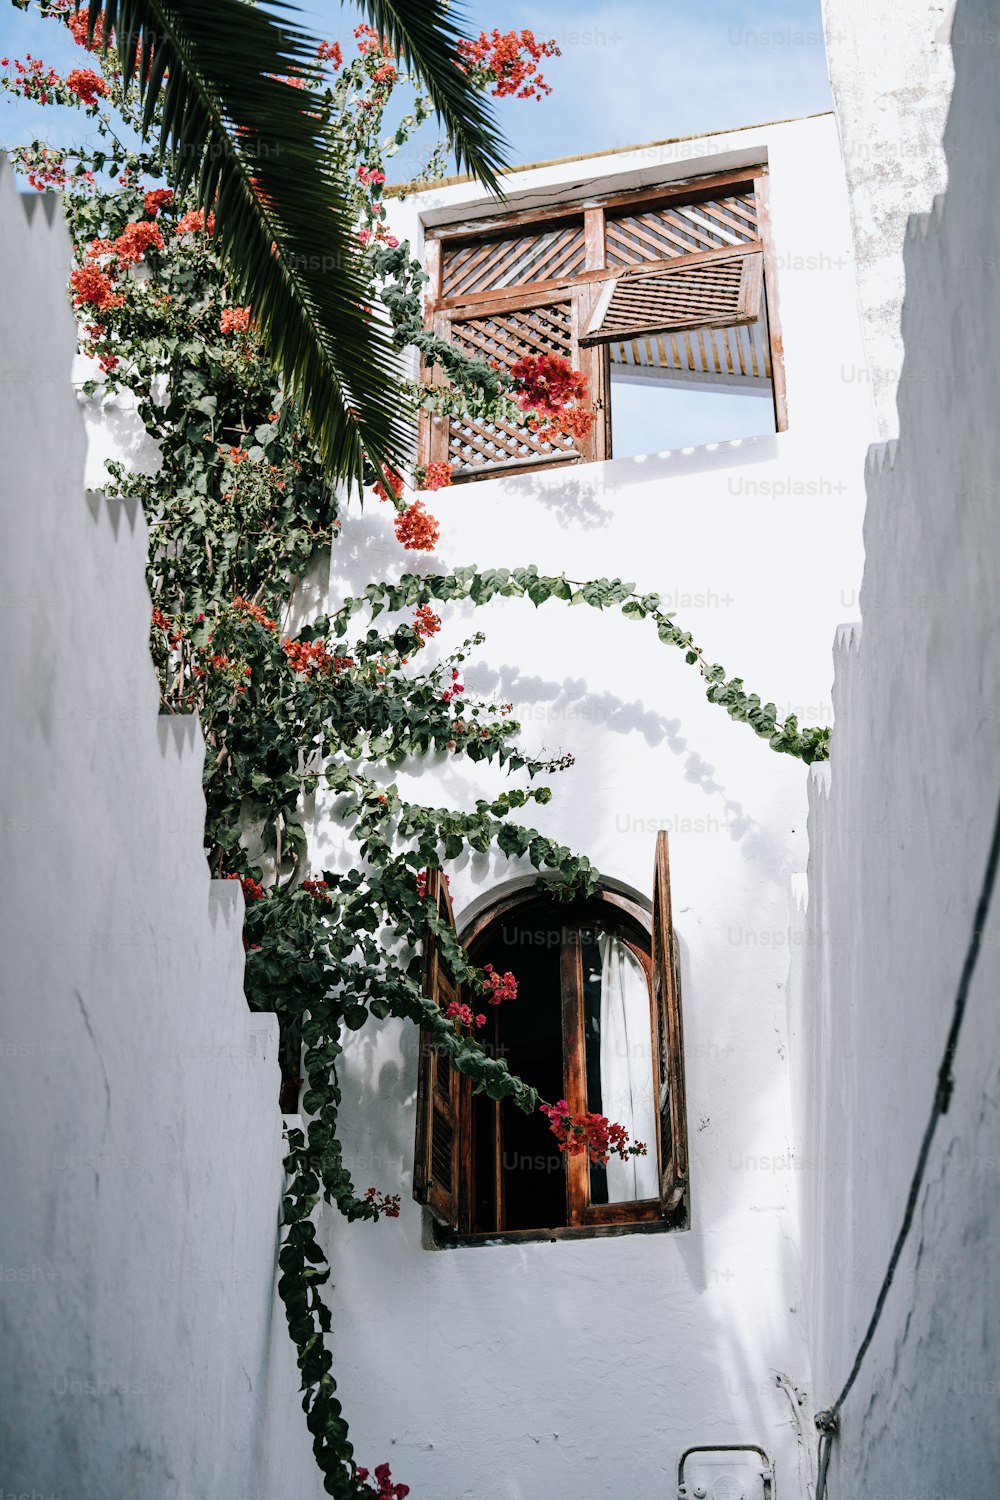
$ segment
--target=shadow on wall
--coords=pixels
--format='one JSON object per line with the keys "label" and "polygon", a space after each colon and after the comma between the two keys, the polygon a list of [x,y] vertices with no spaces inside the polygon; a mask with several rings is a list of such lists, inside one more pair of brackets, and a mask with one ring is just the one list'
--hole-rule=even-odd
{"label": "shadow on wall", "polygon": [[498,669],[481,662],[466,671],[466,682],[473,692],[514,702],[516,716],[524,705],[546,704],[546,715],[562,721],[598,724],[619,735],[639,734],[651,748],[665,747],[683,760],[684,780],[698,786],[708,797],[717,797],[721,805],[720,820],[727,826],[732,841],[742,843],[744,856],[758,861],[768,877],[783,886],[788,876],[787,858],[777,841],[716,781],[715,768],[690,746],[681,733],[681,720],[664,716],[638,700],[628,702],[608,692],[589,692],[584,678],[564,678],[561,683],[523,675],[518,667],[505,664]]}
{"label": "shadow on wall", "polygon": [[148,434],[133,404],[125,397],[112,396],[102,401],[99,395],[81,402],[81,409],[87,437],[86,484],[90,490],[102,490],[110,479],[104,461],[110,457],[121,463],[129,472],[141,475],[157,474],[161,466],[160,451]]}
{"label": "shadow on wall", "polygon": [[616,518],[613,510],[600,502],[630,487],[708,473],[745,465],[773,462],[779,455],[777,434],[720,442],[697,447],[618,459],[546,473],[541,471],[493,481],[502,498],[535,499],[554,514],[563,529],[597,530],[610,526]]}

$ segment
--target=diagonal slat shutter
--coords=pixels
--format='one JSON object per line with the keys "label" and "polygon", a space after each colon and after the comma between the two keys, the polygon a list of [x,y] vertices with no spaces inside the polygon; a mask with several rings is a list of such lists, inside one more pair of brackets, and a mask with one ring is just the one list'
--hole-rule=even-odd
{"label": "diagonal slat shutter", "polygon": [[755,322],[760,315],[764,264],[760,251],[712,259],[690,266],[681,265],[654,270],[632,269],[607,282],[580,343],[584,347],[693,328],[727,327]]}
{"label": "diagonal slat shutter", "polygon": [[[458,1220],[460,1147],[459,1134],[459,1095],[460,1079],[446,1056],[434,1049],[426,1033],[421,1033],[421,1052],[418,1073],[417,1110],[413,1195],[417,1201],[426,1204],[437,1218],[450,1228],[456,1228]],[[458,988],[444,960],[438,943],[429,931],[425,935],[423,992],[444,1010],[458,995]],[[438,914],[454,928],[452,908],[442,872],[434,869],[428,871],[427,893],[430,899],[436,901]]]}
{"label": "diagonal slat shutter", "polygon": [[652,942],[654,997],[657,1051],[656,1064],[661,1210],[665,1215],[676,1208],[686,1192],[688,1177],[686,1109],[683,1058],[683,1040],[679,980],[678,950],[672,924],[668,841],[666,831],[657,833],[654,872]]}
{"label": "diagonal slat shutter", "polygon": [[[438,331],[465,353],[507,371],[524,355],[554,353],[574,362],[576,317],[572,295],[546,301],[531,300],[517,307],[508,303],[476,309],[475,314],[450,314],[441,320]],[[445,439],[430,457],[449,463],[455,481],[524,466],[538,467],[550,462],[576,462],[585,450],[575,438],[558,432],[535,433],[527,424],[488,421],[462,417],[444,418]]]}

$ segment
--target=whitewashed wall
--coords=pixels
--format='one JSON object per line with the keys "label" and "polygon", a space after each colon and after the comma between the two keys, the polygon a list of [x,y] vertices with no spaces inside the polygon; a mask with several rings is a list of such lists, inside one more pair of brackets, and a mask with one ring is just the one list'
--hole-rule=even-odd
{"label": "whitewashed wall", "polygon": [[0,162],[0,423],[2,442],[0,729],[4,853],[0,883],[3,998],[0,1025],[0,1493],[64,1499],[105,1496],[149,1500],[285,1500],[322,1493],[297,1398],[293,1352],[273,1290],[282,1171],[275,1017],[250,1015],[243,995],[242,896],[237,885],[211,882],[203,855],[202,739],[194,719],[158,719],[158,688],[148,655],[149,600],[144,581],[146,533],[142,517],[84,491],[85,436],[70,376],[76,333],[66,294],[71,245],[50,199],[18,200],[8,166]]}
{"label": "whitewashed wall", "polygon": [[[836,643],[836,728],[831,766],[811,778],[809,906],[793,1013],[797,1112],[811,1169],[802,1176],[805,1266],[816,1402],[825,1407],[839,1394],[868,1321],[899,1224],[930,1106],[983,873],[1000,785],[1000,545],[997,528],[1000,437],[996,418],[1000,261],[995,205],[1000,183],[1000,32],[995,4],[959,0],[954,21],[955,88],[945,138],[949,186],[932,213],[911,219],[907,239],[899,441],[870,454],[862,626],[844,627]],[[954,1101],[939,1127],[914,1225],[878,1334],[845,1411],[831,1471],[831,1499],[949,1500],[996,1493],[1000,1418],[1000,1090],[997,995],[1000,978],[1000,912],[994,899],[956,1061]]]}
{"label": "whitewashed wall", "polygon": [[898,433],[896,398],[903,358],[900,317],[903,295],[902,250],[908,215],[929,209],[935,194],[946,186],[946,171],[941,141],[953,77],[948,39],[954,0],[823,0],[824,32],[830,82],[840,127],[857,261],[858,293],[863,318],[867,359],[864,378],[870,383],[878,414],[880,438],[887,439]]}
{"label": "whitewashed wall", "polygon": [[[407,1195],[399,1222],[326,1225],[337,1283],[334,1317],[347,1413],[363,1452],[380,1447],[416,1495],[454,1500],[536,1500],[540,1496],[672,1495],[681,1451],[699,1443],[760,1443],[776,1461],[779,1497],[804,1495],[794,1421],[775,1372],[810,1388],[792,1183],[801,1163],[793,1149],[786,1064],[785,986],[790,943],[789,873],[805,868],[806,771],[706,702],[699,677],[644,626],[579,608],[502,600],[480,611],[444,608],[446,646],[481,626],[489,638],[467,675],[468,685],[511,699],[529,745],[577,755],[536,824],[590,856],[607,875],[649,898],[655,829],[670,830],[675,918],[682,955],[693,1218],[690,1232],[542,1244],[429,1250],[420,1210]],[[438,558],[399,553],[384,505],[350,515],[332,565],[331,603],[386,569],[530,563],[578,578],[618,575],[666,595],[708,654],[806,722],[831,722],[829,637],[860,586],[863,454],[875,431],[869,387],[850,375],[862,367],[847,205],[834,120],[829,116],[521,172],[509,179],[514,205],[768,160],[788,387],[789,431],[737,444],[476,483],[429,497],[443,527]],[[359,1185],[410,1191],[417,1050],[413,1030],[386,1023],[353,1037],[343,1073],[347,1156]],[[419,799],[465,807],[491,780],[444,756],[404,779]],[[480,199],[474,186],[458,184],[390,208],[392,231],[418,243],[421,217],[463,216]],[[524,870],[506,860],[480,857],[451,869],[459,920]],[[320,809],[315,864],[349,864],[331,809]]]}

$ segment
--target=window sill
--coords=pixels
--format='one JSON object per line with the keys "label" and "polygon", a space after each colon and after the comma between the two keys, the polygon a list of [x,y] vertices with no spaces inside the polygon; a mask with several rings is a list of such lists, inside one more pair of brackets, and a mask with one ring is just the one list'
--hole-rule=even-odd
{"label": "window sill", "polygon": [[686,1200],[669,1215],[650,1220],[616,1224],[566,1226],[547,1229],[517,1230],[471,1234],[459,1234],[440,1225],[429,1212],[425,1211],[428,1222],[428,1234],[424,1242],[426,1248],[445,1249],[586,1240],[627,1235],[655,1234],[685,1231],[691,1227]]}

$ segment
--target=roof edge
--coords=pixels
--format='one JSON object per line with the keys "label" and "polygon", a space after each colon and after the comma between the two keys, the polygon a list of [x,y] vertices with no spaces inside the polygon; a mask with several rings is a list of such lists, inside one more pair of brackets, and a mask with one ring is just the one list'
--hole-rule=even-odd
{"label": "roof edge", "polygon": [[[500,176],[504,178],[523,172],[618,155],[650,150],[664,146],[770,128],[775,126],[823,118],[834,115],[835,111],[830,109],[803,116],[782,118],[753,124],[706,132],[700,132],[625,146],[610,147],[600,150],[516,165],[504,169]],[[427,183],[415,178],[406,183],[387,186],[384,190],[383,197],[400,197],[435,191],[442,188],[479,181],[474,174],[463,173],[447,176]]]}

